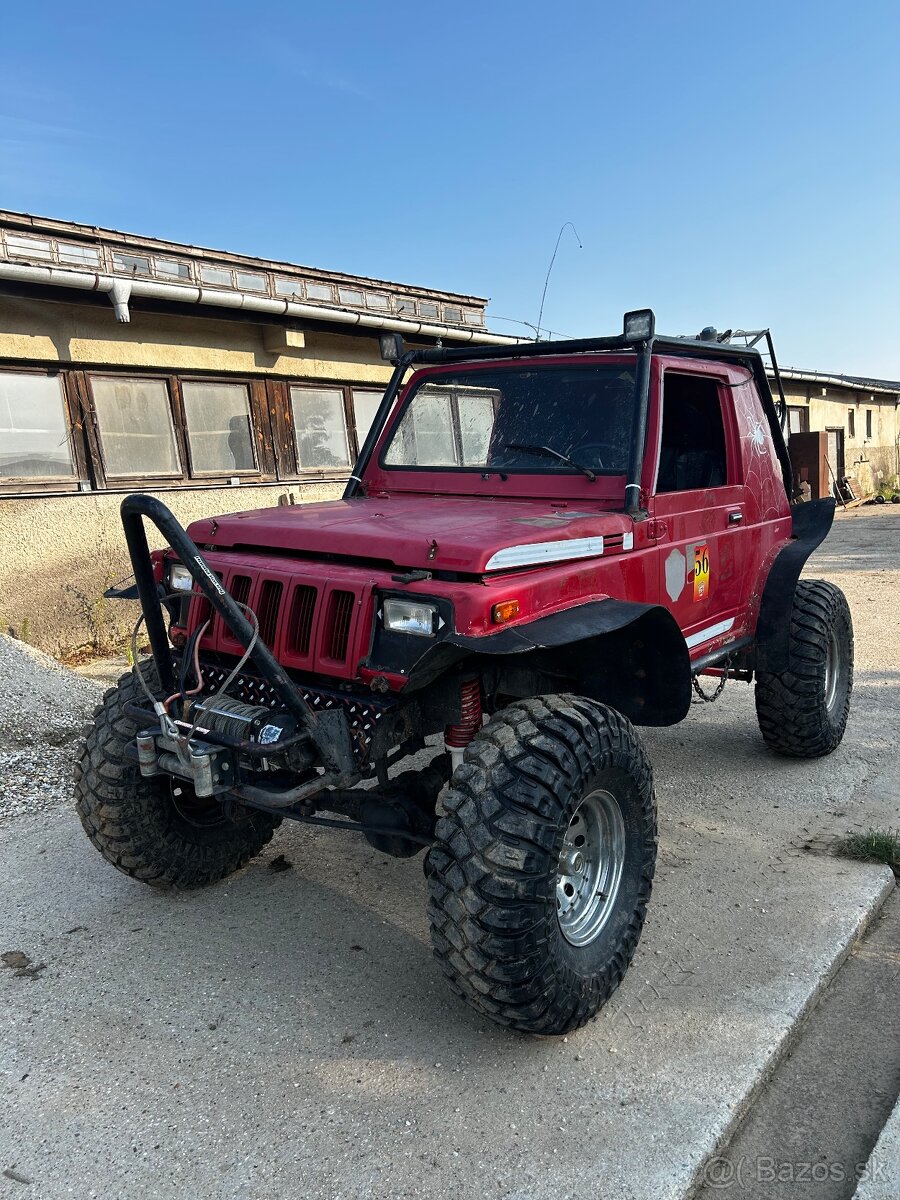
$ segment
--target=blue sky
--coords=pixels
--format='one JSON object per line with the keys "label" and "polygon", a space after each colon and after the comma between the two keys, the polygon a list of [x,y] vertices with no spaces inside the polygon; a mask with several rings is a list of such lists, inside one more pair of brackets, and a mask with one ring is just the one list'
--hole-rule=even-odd
{"label": "blue sky", "polygon": [[781,359],[788,364],[900,379],[900,94],[897,81],[900,7],[894,2],[714,4],[503,3],[244,3],[67,4],[52,1],[5,11],[0,42],[0,206],[324,267],[490,296],[494,315],[536,322],[546,269],[562,222],[573,221],[584,248],[566,230],[547,291],[543,324],[568,336],[611,332],[629,307],[653,306],[665,332],[695,332],[703,325],[772,326]]}

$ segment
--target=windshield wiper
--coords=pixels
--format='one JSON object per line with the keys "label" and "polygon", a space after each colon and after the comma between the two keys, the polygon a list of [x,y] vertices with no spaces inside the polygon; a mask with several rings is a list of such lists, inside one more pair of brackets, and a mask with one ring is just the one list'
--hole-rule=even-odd
{"label": "windshield wiper", "polygon": [[567,455],[545,445],[506,442],[502,444],[502,449],[518,450],[537,455],[549,456],[574,468],[582,473],[592,482],[596,481],[596,473],[589,468],[577,462]]}

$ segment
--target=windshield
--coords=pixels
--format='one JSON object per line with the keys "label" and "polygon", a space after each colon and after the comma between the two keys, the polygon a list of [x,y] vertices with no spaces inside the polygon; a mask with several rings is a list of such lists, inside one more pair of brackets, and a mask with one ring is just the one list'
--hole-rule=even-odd
{"label": "windshield", "polygon": [[455,372],[423,380],[408,396],[400,419],[381,459],[387,468],[451,469],[527,473],[623,474],[627,471],[635,409],[635,380],[632,366],[608,363],[583,366],[531,364]]}

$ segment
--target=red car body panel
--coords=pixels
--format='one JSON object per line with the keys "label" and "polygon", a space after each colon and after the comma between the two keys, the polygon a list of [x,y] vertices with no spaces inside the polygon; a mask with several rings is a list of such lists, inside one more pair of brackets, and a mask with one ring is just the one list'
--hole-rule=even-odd
{"label": "red car body panel", "polygon": [[[343,679],[371,677],[366,666],[380,589],[447,599],[453,606],[456,633],[486,639],[501,629],[490,613],[499,600],[517,599],[520,611],[510,625],[526,625],[548,614],[607,597],[668,607],[679,624],[694,659],[755,632],[763,586],[773,559],[790,538],[792,521],[781,468],[755,382],[747,369],[728,363],[659,354],[653,358],[642,494],[645,517],[634,519],[623,512],[625,476],[599,476],[593,483],[583,475],[554,472],[500,476],[495,472],[388,469],[379,461],[413,381],[459,369],[448,365],[417,372],[397,402],[364,475],[365,496],[348,500],[249,511],[192,523],[189,533],[230,589],[259,614],[264,640],[284,665]],[[717,381],[726,433],[728,479],[724,487],[656,494],[655,481],[662,425],[661,409],[666,373],[702,375]],[[565,555],[587,539],[602,539],[602,547],[560,561],[494,569],[493,556],[518,547]],[[217,617],[202,644],[229,654],[239,652]],[[401,584],[393,576],[408,570],[428,570],[434,578]],[[205,618],[200,604],[193,605],[191,627]],[[491,362],[465,364],[466,371],[502,366]],[[633,355],[604,356],[604,361],[633,361]],[[584,355],[556,361],[583,363]]]}

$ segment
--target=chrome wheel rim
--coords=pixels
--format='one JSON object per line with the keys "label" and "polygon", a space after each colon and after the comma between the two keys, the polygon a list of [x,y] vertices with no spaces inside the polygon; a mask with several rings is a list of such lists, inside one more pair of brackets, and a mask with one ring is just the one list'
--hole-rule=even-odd
{"label": "chrome wheel rim", "polygon": [[837,702],[841,673],[841,663],[840,648],[836,632],[832,631],[827,644],[825,660],[824,681],[825,705],[828,712],[832,714]]}
{"label": "chrome wheel rim", "polygon": [[625,828],[620,805],[610,792],[598,788],[585,797],[570,821],[559,856],[556,886],[557,915],[561,931],[570,944],[581,947],[588,945],[597,938],[611,916],[621,881],[625,856]]}

